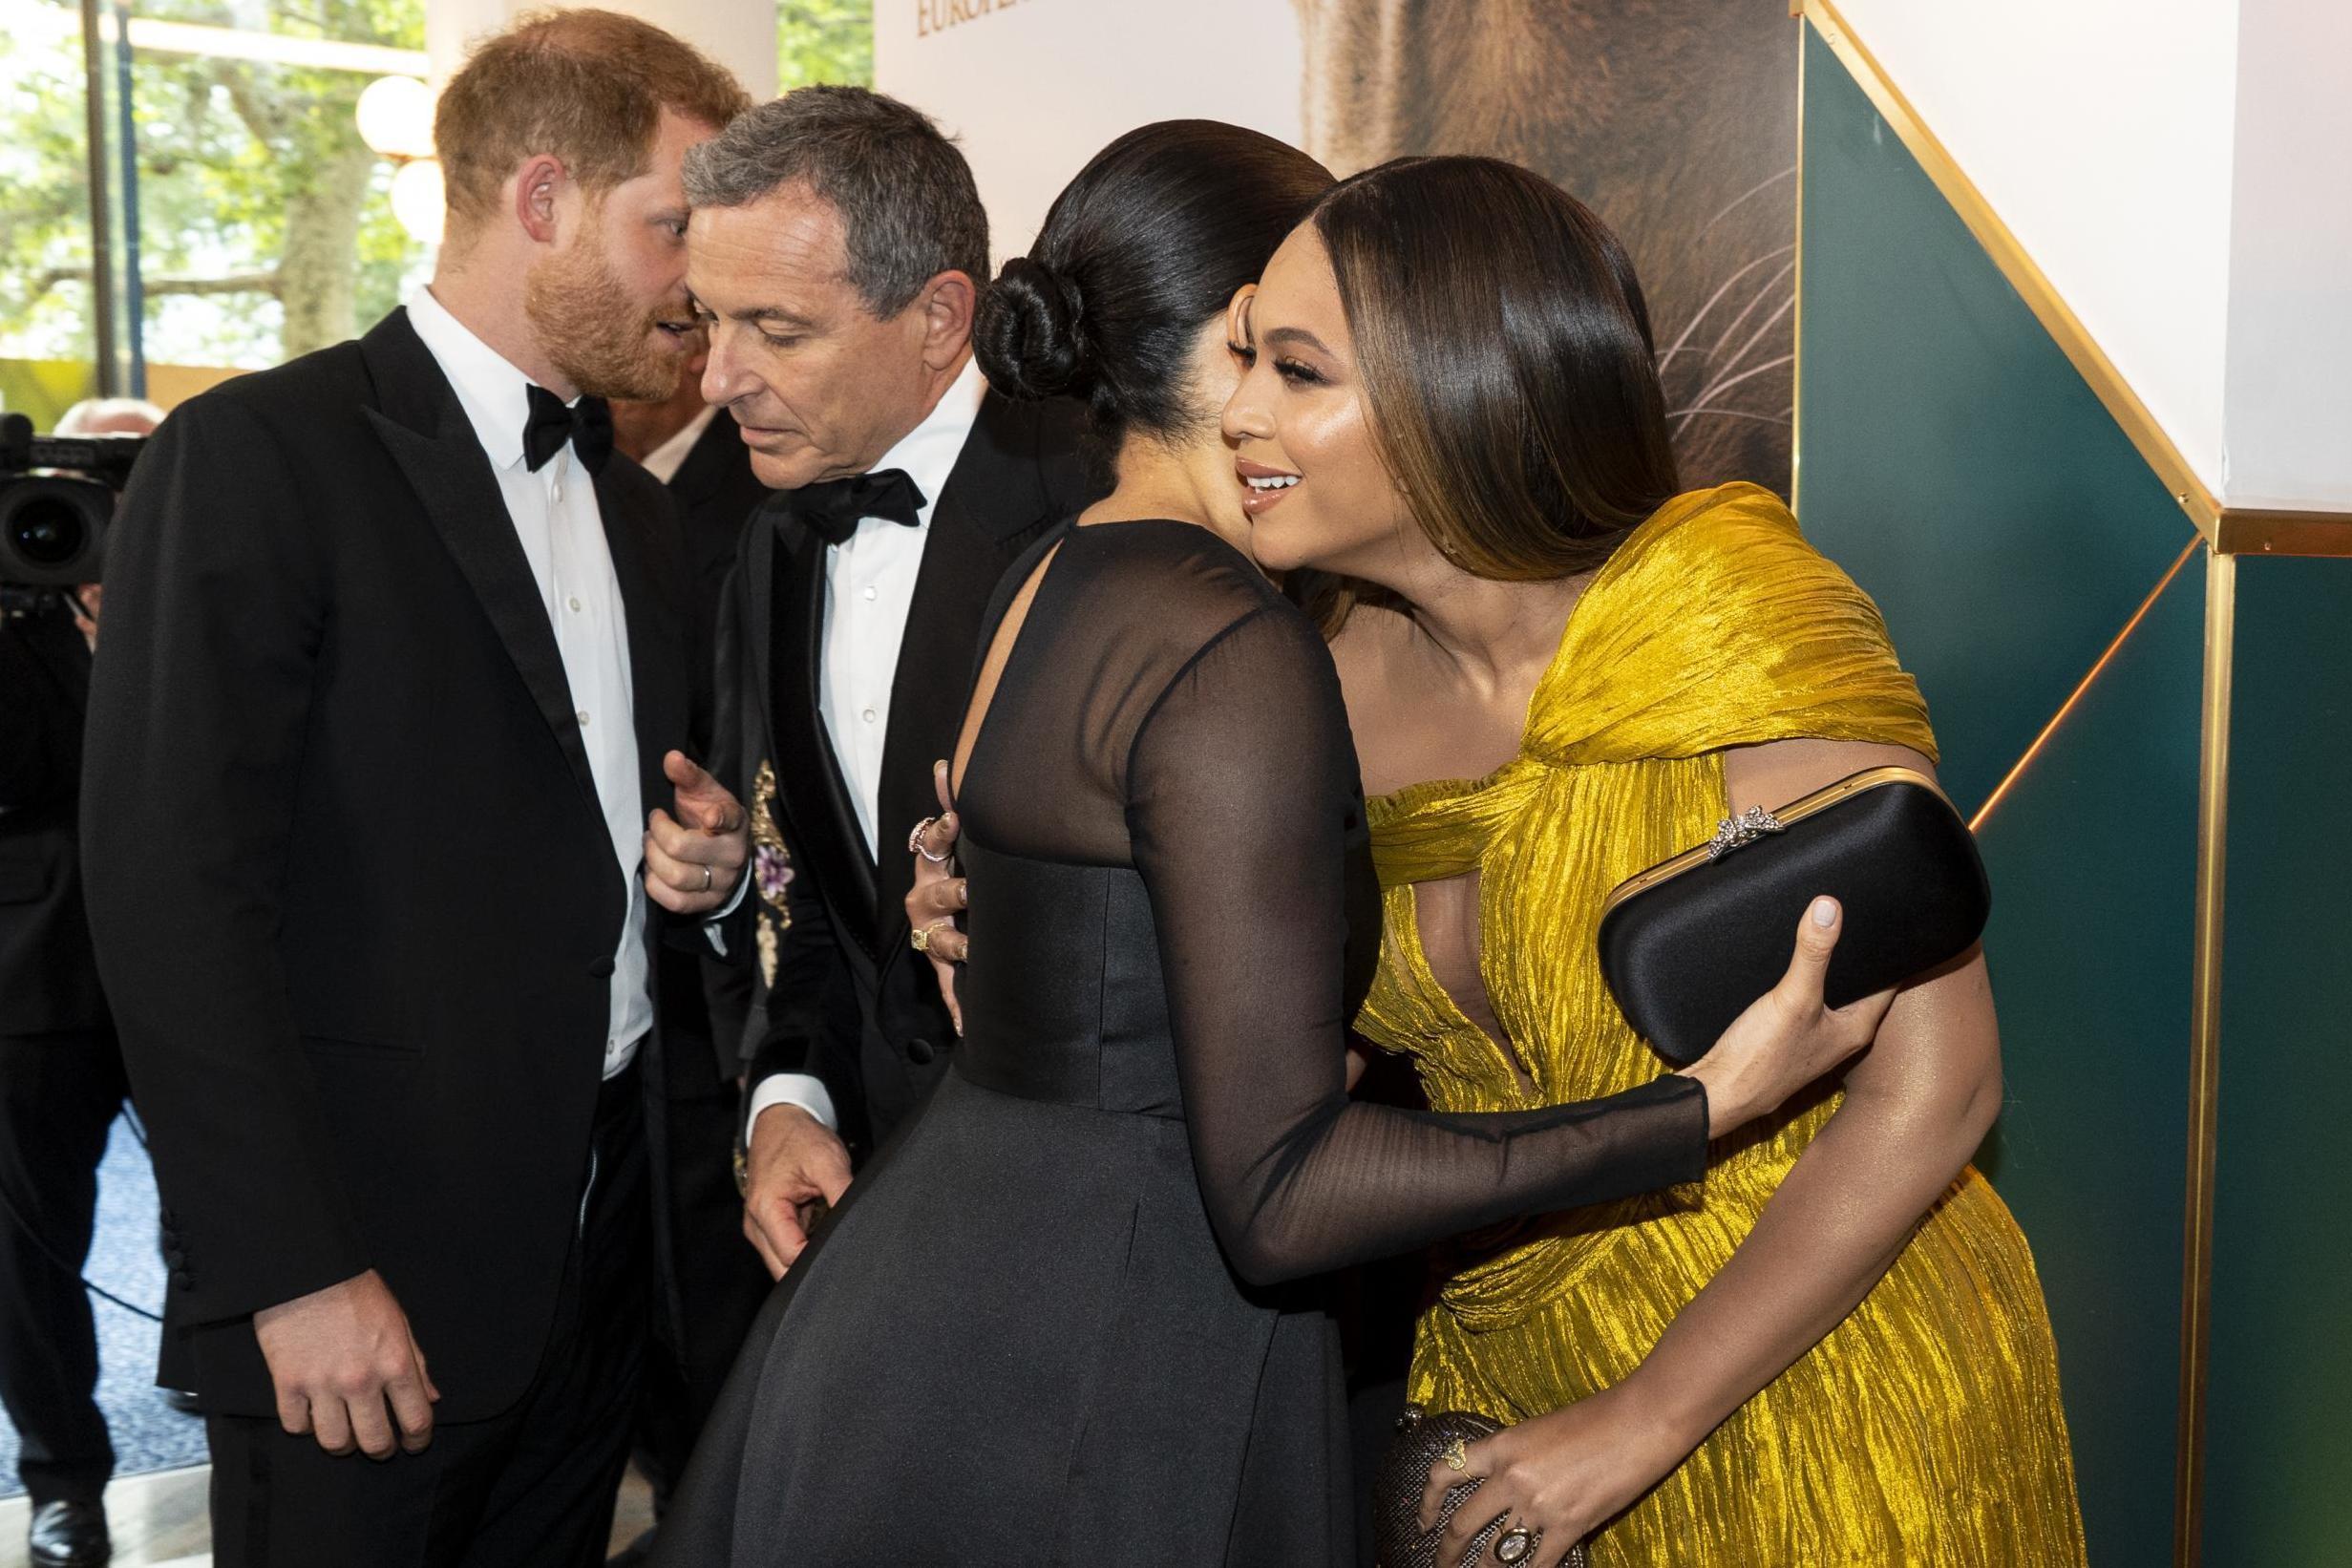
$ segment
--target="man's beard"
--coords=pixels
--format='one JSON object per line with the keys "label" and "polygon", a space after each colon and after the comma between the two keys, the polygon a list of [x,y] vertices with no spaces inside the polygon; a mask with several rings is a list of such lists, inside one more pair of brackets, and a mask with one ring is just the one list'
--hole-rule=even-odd
{"label": "man's beard", "polygon": [[[657,401],[667,399],[676,389],[686,354],[664,348],[656,335],[658,315],[636,304],[600,248],[583,240],[534,267],[526,280],[524,309],[548,361],[583,393],[612,399]],[[683,304],[674,314],[684,318]]]}

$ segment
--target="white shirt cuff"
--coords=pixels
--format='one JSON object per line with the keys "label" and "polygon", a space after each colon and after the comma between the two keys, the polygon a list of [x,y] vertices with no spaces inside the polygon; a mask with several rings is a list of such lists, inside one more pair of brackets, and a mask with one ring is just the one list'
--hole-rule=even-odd
{"label": "white shirt cuff", "polygon": [[726,958],[729,952],[722,925],[743,903],[753,879],[753,866],[747,864],[729,900],[724,905],[703,917],[702,927],[704,935],[719,957]]}
{"label": "white shirt cuff", "polygon": [[821,1080],[812,1075],[793,1072],[779,1072],[763,1079],[752,1092],[746,1121],[747,1128],[755,1126],[757,1118],[765,1111],[778,1105],[793,1105],[801,1108],[830,1131],[837,1131],[838,1123],[832,1098]]}

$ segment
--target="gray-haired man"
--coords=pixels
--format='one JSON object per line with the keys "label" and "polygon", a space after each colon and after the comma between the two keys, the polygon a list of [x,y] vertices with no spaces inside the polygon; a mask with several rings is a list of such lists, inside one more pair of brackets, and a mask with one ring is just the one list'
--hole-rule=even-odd
{"label": "gray-haired man", "polygon": [[974,302],[988,265],[986,219],[965,160],[923,114],[860,88],[803,88],[750,112],[688,157],[689,284],[711,333],[703,394],[735,418],[761,481],[782,492],[751,519],[741,542],[720,669],[720,774],[751,807],[760,866],[754,897],[767,1005],[751,1040],[746,1232],[779,1276],[804,1245],[807,1209],[838,1198],[858,1159],[914,1110],[943,1070],[955,1036],[927,964],[912,952],[901,901],[911,880],[907,831],[935,806],[931,763],[953,751],[981,621],[998,579],[1037,537],[1093,498],[1076,405],[1018,404],[988,393],[968,350]]}

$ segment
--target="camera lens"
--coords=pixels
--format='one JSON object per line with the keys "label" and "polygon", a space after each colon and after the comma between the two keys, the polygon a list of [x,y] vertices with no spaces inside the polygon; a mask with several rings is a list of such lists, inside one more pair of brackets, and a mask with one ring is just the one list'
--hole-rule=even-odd
{"label": "camera lens", "polygon": [[20,558],[37,566],[58,566],[74,559],[83,547],[88,528],[82,509],[64,498],[53,496],[35,496],[27,498],[8,519],[9,538]]}

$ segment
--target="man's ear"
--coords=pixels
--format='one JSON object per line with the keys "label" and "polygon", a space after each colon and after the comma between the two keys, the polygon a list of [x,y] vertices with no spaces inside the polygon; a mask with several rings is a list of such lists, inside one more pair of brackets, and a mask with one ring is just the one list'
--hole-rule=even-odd
{"label": "man's ear", "polygon": [[964,271],[951,269],[933,276],[923,286],[913,307],[922,312],[923,361],[931,370],[943,371],[953,364],[970,342],[977,290],[971,278]]}
{"label": "man's ear", "polygon": [[514,189],[514,214],[519,226],[538,244],[554,244],[560,231],[558,213],[561,199],[569,184],[568,173],[562,161],[552,155],[540,154],[523,162],[518,174]]}

